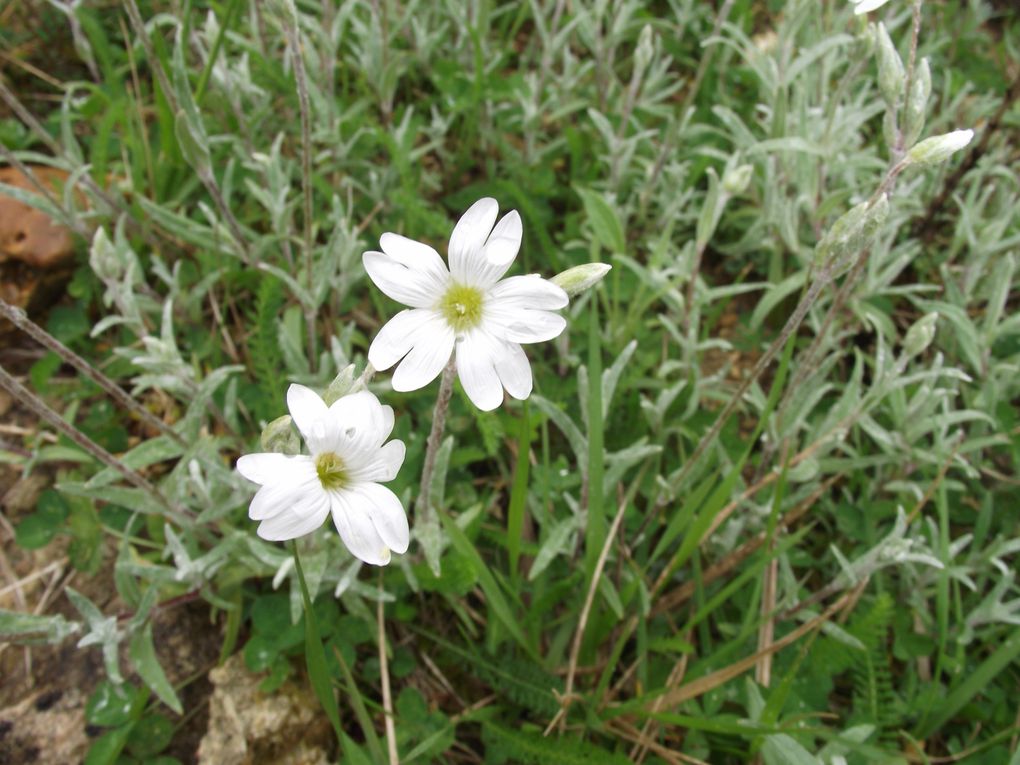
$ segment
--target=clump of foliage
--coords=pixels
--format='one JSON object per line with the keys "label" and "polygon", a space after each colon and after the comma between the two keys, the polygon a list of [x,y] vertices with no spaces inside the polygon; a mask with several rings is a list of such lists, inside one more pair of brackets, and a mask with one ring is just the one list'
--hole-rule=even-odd
{"label": "clump of foliage", "polygon": [[[238,649],[270,694],[291,674],[315,684],[346,762],[386,762],[391,741],[403,761],[731,763],[1004,762],[1015,750],[1020,618],[1015,571],[1020,542],[1015,471],[1020,456],[1017,291],[1016,71],[1017,21],[995,4],[892,1],[865,17],[840,0],[779,3],[607,0],[592,3],[150,2],[127,0],[105,13],[81,3],[60,4],[84,67],[81,79],[48,83],[58,107],[42,113],[5,85],[4,157],[66,169],[78,194],[44,195],[3,187],[73,227],[83,252],[52,334],[103,375],[99,382],[56,379],[60,349],[31,368],[28,385],[61,416],[42,420],[61,440],[26,437],[28,455],[3,453],[23,471],[53,470],[57,485],[18,529],[18,543],[33,548],[70,536],[72,564],[88,575],[115,548],[114,582],[129,619],[118,619],[68,589],[80,618],[0,612],[3,635],[101,649],[106,673],[88,719],[107,728],[89,762],[147,761],[166,747],[169,723],[188,713],[153,652],[152,615],[184,598],[203,598],[222,618],[225,656]],[[389,230],[444,247],[454,219],[482,195],[521,212],[525,235],[518,273],[554,274],[590,261],[614,266],[601,285],[571,300],[566,334],[532,353],[536,393],[491,413],[478,412],[458,388],[409,552],[379,573],[362,568],[328,527],[299,541],[300,569],[289,549],[258,539],[246,514],[252,488],[231,467],[281,414],[286,383],[350,385],[380,324],[397,309],[368,282],[359,256]],[[396,395],[382,374],[368,384],[394,406],[408,458],[392,486],[408,507],[417,494],[436,389]],[[951,156],[920,140],[975,127],[974,141]],[[392,735],[384,741],[383,665],[396,697]],[[105,378],[125,387],[134,403],[111,399]],[[283,431],[265,431],[272,448],[295,448]]]}

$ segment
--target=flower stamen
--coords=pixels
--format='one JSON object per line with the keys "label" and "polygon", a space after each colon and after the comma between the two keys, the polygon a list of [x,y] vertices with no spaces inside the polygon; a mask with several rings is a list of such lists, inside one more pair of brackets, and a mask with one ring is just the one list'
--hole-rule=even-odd
{"label": "flower stamen", "polygon": [[331,490],[344,488],[348,484],[349,476],[345,465],[339,456],[331,452],[324,452],[315,458],[315,470],[324,489]]}
{"label": "flower stamen", "polygon": [[458,333],[472,328],[480,324],[482,316],[483,298],[482,292],[473,287],[454,283],[446,292],[438,304],[438,309],[451,327]]}

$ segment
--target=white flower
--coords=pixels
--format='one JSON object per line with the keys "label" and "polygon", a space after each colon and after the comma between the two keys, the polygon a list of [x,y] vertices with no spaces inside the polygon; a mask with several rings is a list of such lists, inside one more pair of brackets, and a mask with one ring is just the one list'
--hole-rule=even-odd
{"label": "white flower", "polygon": [[407,517],[397,495],[379,483],[394,479],[405,457],[405,444],[398,439],[383,443],[392,431],[394,420],[392,407],[382,405],[373,393],[363,391],[342,397],[328,407],[316,392],[295,383],[288,389],[287,402],[292,418],[307,443],[310,455],[259,453],[242,456],[235,467],[245,478],[262,485],[250,503],[249,516],[260,523],[257,532],[260,537],[274,541],[293,539],[316,530],[330,513],[341,538],[353,555],[367,563],[383,566],[389,562],[391,551],[404,554],[410,541]]}
{"label": "white flower", "polygon": [[850,0],[854,5],[854,11],[855,15],[861,15],[876,10],[888,2],[888,0]]}
{"label": "white flower", "polygon": [[456,348],[456,366],[461,383],[472,402],[482,410],[493,410],[503,402],[503,387],[513,398],[526,399],[532,391],[532,369],[520,344],[545,341],[557,337],[567,325],[563,317],[550,311],[567,306],[568,295],[559,287],[536,275],[502,278],[518,253],[522,236],[521,218],[512,210],[497,223],[498,205],[494,199],[483,198],[470,207],[455,226],[448,245],[449,271],[434,248],[393,233],[383,234],[380,241],[383,252],[364,252],[363,261],[369,276],[386,295],[411,308],[398,313],[382,328],[369,347],[369,362],[382,371],[399,362],[391,380],[394,390],[407,391],[424,387],[440,374]]}

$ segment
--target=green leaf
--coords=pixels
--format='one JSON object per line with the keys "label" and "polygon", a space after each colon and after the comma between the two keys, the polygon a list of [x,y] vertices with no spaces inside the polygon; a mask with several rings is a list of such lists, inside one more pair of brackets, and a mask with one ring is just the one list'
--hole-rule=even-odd
{"label": "green leaf", "polygon": [[342,741],[342,731],[340,725],[338,704],[332,685],[317,621],[305,578],[296,544],[292,544],[292,548],[304,606],[305,618],[305,654],[308,673],[313,689],[333,728],[338,740]]}
{"label": "green leaf", "polygon": [[441,513],[440,519],[455,548],[474,564],[483,591],[493,613],[522,648],[530,654],[534,653],[521,630],[520,622],[514,615],[490,569],[481,557],[476,548],[459,527],[446,513]]}
{"label": "green leaf", "polygon": [[126,745],[129,751],[137,757],[146,758],[154,757],[168,747],[174,735],[175,725],[167,718],[158,714],[151,714],[143,717],[134,724],[128,737]]}
{"label": "green leaf", "polygon": [[591,225],[596,240],[611,253],[625,253],[626,244],[623,226],[617,213],[601,194],[585,188],[577,187],[576,191],[582,200],[587,218]]}
{"label": "green leaf", "polygon": [[511,579],[517,577],[521,538],[523,528],[529,477],[530,435],[528,401],[524,400],[519,424],[519,430],[516,461],[507,516],[507,546]]}
{"label": "green leaf", "polygon": [[761,752],[766,765],[820,765],[820,761],[789,735],[783,734],[773,734],[765,737]]}
{"label": "green leaf", "polygon": [[129,654],[136,670],[146,684],[157,696],[161,701],[178,714],[183,714],[182,706],[173,687],[168,680],[157,658],[154,647],[152,633],[152,626],[150,622],[132,636],[129,648]]}
{"label": "green leaf", "polygon": [[132,726],[129,724],[110,731],[99,738],[90,746],[84,761],[84,765],[112,765],[117,762],[118,758],[123,750],[131,730]]}
{"label": "green leaf", "polygon": [[106,727],[114,727],[126,724],[132,717],[133,708],[138,695],[137,690],[126,684],[117,685],[104,678],[98,685],[87,701],[85,711],[85,719],[89,724]]}
{"label": "green leaf", "polygon": [[66,502],[60,494],[50,488],[41,494],[37,504],[36,512],[22,520],[16,528],[16,540],[19,546],[25,549],[37,549],[46,545],[59,533],[70,510]]}

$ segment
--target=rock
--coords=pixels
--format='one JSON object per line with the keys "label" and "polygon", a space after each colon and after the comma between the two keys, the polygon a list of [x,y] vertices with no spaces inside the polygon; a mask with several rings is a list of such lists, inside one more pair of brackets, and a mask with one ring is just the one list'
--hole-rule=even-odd
{"label": "rock", "polygon": [[247,670],[241,656],[237,654],[208,674],[214,688],[210,701],[208,729],[199,746],[198,765],[252,765],[269,762],[285,765],[327,765],[330,761],[326,750],[332,739],[331,728],[315,697],[306,689],[289,682],[268,695],[262,693],[258,687],[263,677]]}
{"label": "rock", "polygon": [[[57,222],[41,211],[11,197],[0,194],[0,258],[14,258],[38,269],[48,269],[73,257],[73,242],[70,230]],[[64,171],[42,166],[34,166],[29,168],[39,182],[54,190],[54,194],[58,199],[63,193],[63,186],[68,176]],[[34,193],[39,193],[33,182],[14,167],[0,168],[0,182]]]}
{"label": "rock", "polygon": [[31,695],[16,705],[0,710],[0,765],[19,763],[70,763],[81,762],[90,743],[85,732],[84,715],[84,697],[77,689],[71,688],[63,692],[46,691]]}

